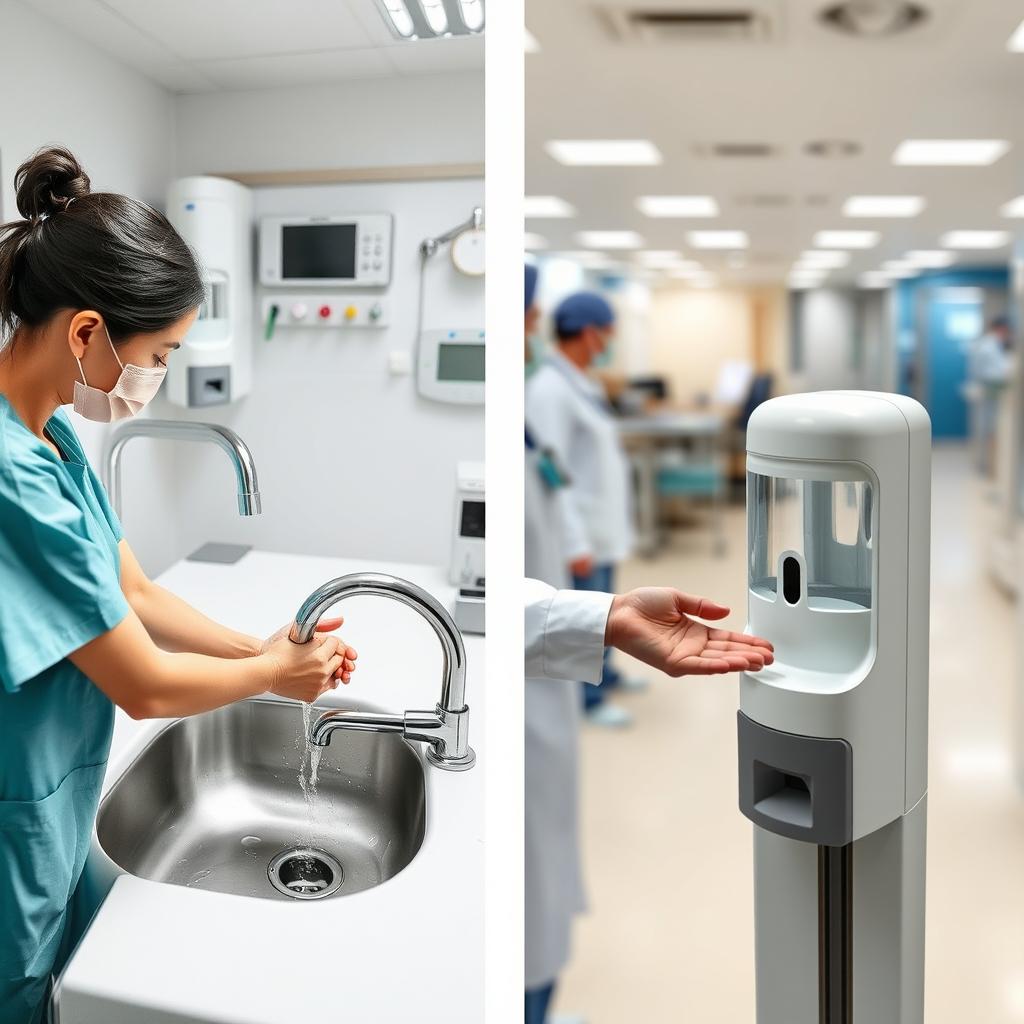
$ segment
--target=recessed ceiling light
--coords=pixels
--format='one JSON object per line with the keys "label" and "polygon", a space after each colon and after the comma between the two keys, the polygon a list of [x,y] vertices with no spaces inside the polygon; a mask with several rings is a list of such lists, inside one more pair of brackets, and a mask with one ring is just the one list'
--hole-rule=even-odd
{"label": "recessed ceiling light", "polygon": [[890,280],[886,274],[877,271],[861,274],[858,279],[858,283],[860,287],[870,289],[885,288],[889,286]]}
{"label": "recessed ceiling light", "polygon": [[413,5],[410,0],[377,0],[377,5],[393,34],[400,39],[410,41],[422,38],[447,37],[479,34],[483,31],[485,17],[483,0],[457,0],[456,10],[452,10],[453,5],[442,0],[420,0]]}
{"label": "recessed ceiling light", "polygon": [[1024,21],[1022,21],[1008,41],[1007,45],[1007,49],[1012,52],[1024,52]]}
{"label": "recessed ceiling light", "polygon": [[551,157],[562,164],[572,166],[624,166],[661,164],[662,156],[653,143],[647,140],[551,140],[544,146]]}
{"label": "recessed ceiling light", "polygon": [[473,33],[482,31],[484,24],[484,7],[483,0],[459,0],[459,7],[463,22],[468,30]]}
{"label": "recessed ceiling light", "polygon": [[891,279],[902,279],[915,277],[920,273],[920,269],[915,267],[905,266],[901,268],[884,269],[881,272]]}
{"label": "recessed ceiling light", "polygon": [[850,262],[850,253],[834,250],[807,250],[802,253],[797,262],[798,266],[805,268],[837,268],[845,266]]}
{"label": "recessed ceiling light", "polygon": [[540,45],[536,38],[528,29],[524,29],[524,49],[527,54],[534,54],[540,52]]}
{"label": "recessed ceiling light", "polygon": [[956,258],[954,253],[943,250],[913,250],[906,253],[904,259],[908,264],[922,268],[933,269],[948,267],[955,262]]}
{"label": "recessed ceiling light", "polygon": [[637,249],[643,246],[643,238],[636,232],[628,230],[591,230],[578,232],[575,239],[583,247],[589,249]]}
{"label": "recessed ceiling light", "polygon": [[844,158],[849,158],[859,155],[862,147],[859,143],[853,140],[839,139],[821,139],[808,141],[804,147],[805,153],[810,156],[829,159]]}
{"label": "recessed ceiling light", "polygon": [[576,209],[566,201],[556,196],[525,196],[524,201],[524,214],[526,218],[566,218],[576,216]]}
{"label": "recessed ceiling light", "polygon": [[904,271],[911,271],[916,273],[920,268],[910,260],[906,259],[894,259],[882,262],[882,270],[887,273],[896,273]]}
{"label": "recessed ceiling light", "polygon": [[1010,237],[1008,232],[999,230],[954,230],[942,236],[940,243],[943,247],[951,249],[993,249],[1002,247],[1008,244]]}
{"label": "recessed ceiling light", "polygon": [[548,240],[539,234],[527,232],[524,239],[524,248],[529,251],[547,248]]}
{"label": "recessed ceiling light", "polygon": [[893,155],[893,164],[910,166],[981,166],[990,165],[1003,156],[1010,148],[1009,141],[994,139],[931,139],[906,140],[899,145]]}
{"label": "recessed ceiling light", "polygon": [[578,264],[586,268],[600,269],[612,266],[614,262],[609,256],[603,253],[586,250],[568,250],[551,253],[551,257],[567,260]]}
{"label": "recessed ceiling light", "polygon": [[820,249],[867,249],[876,246],[881,238],[879,232],[866,230],[827,230],[818,232],[814,237],[814,246]]}
{"label": "recessed ceiling light", "polygon": [[925,205],[924,197],[916,196],[856,195],[848,198],[844,204],[842,212],[844,216],[866,218],[912,217],[921,213]]}
{"label": "recessed ceiling light", "polygon": [[1001,215],[1008,218],[1019,218],[1024,217],[1024,196],[1020,196],[1001,206]]}
{"label": "recessed ceiling light", "polygon": [[640,196],[636,201],[637,208],[646,216],[660,218],[695,218],[714,217],[719,214],[719,208],[714,198],[709,196],[667,195]]}
{"label": "recessed ceiling light", "polygon": [[695,248],[704,249],[742,249],[747,247],[749,243],[746,231],[726,230],[728,231],[697,231],[689,232],[687,237],[690,245]]}

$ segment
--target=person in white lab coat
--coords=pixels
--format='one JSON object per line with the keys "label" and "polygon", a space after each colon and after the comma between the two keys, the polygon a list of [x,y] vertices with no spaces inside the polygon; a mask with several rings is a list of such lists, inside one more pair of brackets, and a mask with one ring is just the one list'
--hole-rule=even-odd
{"label": "person in white lab coat", "polygon": [[[566,551],[575,589],[603,592],[613,591],[615,565],[630,554],[635,543],[632,522],[630,466],[602,386],[586,372],[606,358],[616,322],[611,305],[598,293],[582,292],[565,297],[553,315],[558,346],[528,381],[526,391],[526,419],[574,479],[562,503]],[[624,681],[605,653],[601,685],[584,687],[583,700],[590,721],[598,725],[621,726],[631,723],[629,711],[607,700],[608,693]]]}
{"label": "person in white lab coat", "polygon": [[[623,595],[565,589],[570,582],[563,533],[566,521],[562,505],[570,490],[569,478],[528,421],[525,437],[524,513],[526,561],[525,630],[525,1024],[545,1024],[557,977],[569,959],[571,922],[584,906],[578,835],[578,680],[596,683],[601,677],[606,644],[615,646],[671,675],[706,674],[758,668],[773,661],[768,641],[710,628],[689,618],[690,614],[713,620],[728,615],[728,609],[668,588],[646,588]],[[527,345],[538,315],[535,305],[536,269],[526,266],[526,323]]]}
{"label": "person in white lab coat", "polygon": [[995,441],[1001,400],[1011,377],[1012,361],[1010,324],[1005,315],[991,319],[986,332],[973,344],[969,357],[968,366],[970,395],[975,399],[975,426],[979,465],[982,472],[992,473],[995,465]]}

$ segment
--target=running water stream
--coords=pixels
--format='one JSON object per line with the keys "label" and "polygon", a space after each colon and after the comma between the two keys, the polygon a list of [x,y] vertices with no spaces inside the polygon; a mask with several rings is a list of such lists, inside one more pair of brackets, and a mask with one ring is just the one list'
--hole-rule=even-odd
{"label": "running water stream", "polygon": [[302,717],[303,721],[301,741],[304,745],[302,759],[299,770],[299,784],[304,796],[307,810],[308,826],[306,835],[302,837],[304,842],[311,843],[315,829],[315,799],[317,792],[319,764],[323,753],[323,748],[311,742],[310,735],[313,717],[313,704],[303,702],[302,707]]}

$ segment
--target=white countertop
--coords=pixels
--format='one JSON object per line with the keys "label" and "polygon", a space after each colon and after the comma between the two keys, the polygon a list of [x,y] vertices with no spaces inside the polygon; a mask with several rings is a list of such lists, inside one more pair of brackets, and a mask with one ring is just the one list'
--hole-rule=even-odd
{"label": "white countertop", "polygon": [[[470,740],[479,757],[472,771],[454,773],[426,766],[427,824],[423,844],[413,861],[395,877],[365,892],[319,901],[291,903],[229,895],[151,881],[126,874],[119,876],[61,979],[58,992],[59,1024],[169,1024],[188,1021],[251,1024],[437,1022],[447,1024],[478,1024],[483,1018],[483,754],[484,662],[482,637],[466,635],[467,703],[471,707]],[[292,618],[303,600],[326,580],[354,571],[381,571],[415,581],[450,609],[455,594],[442,571],[434,567],[254,552],[230,566],[182,561],[166,572],[158,581],[219,622],[264,637]],[[352,684],[319,700],[318,706],[359,698],[390,711],[434,707],[440,692],[441,649],[430,627],[414,611],[388,599],[358,596],[335,607],[347,619],[341,633],[360,654]],[[165,722],[135,722],[118,709],[105,792]]]}

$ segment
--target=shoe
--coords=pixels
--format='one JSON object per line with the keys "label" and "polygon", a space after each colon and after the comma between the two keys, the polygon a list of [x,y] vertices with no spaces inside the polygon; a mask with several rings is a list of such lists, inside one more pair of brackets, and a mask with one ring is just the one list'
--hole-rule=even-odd
{"label": "shoe", "polygon": [[632,713],[618,705],[606,701],[598,705],[593,709],[586,712],[586,720],[593,725],[606,728],[623,728],[632,725],[633,721]]}
{"label": "shoe", "polygon": [[621,676],[615,688],[627,693],[640,693],[646,691],[650,685],[649,680],[639,677],[633,677]]}

